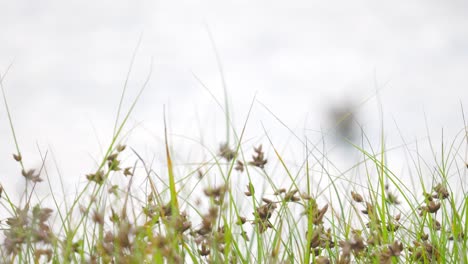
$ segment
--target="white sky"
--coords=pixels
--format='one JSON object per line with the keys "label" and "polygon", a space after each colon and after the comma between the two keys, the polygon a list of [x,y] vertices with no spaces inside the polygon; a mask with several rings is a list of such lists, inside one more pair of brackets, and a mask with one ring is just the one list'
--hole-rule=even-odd
{"label": "white sky", "polygon": [[[223,115],[207,91],[201,87],[192,74],[197,75],[222,102],[221,78],[205,24],[210,28],[222,62],[235,120],[240,129],[254,95],[283,121],[302,136],[305,127],[311,137],[325,125],[324,114],[329,103],[338,104],[349,99],[357,103],[372,98],[356,109],[361,123],[371,137],[378,135],[380,124],[375,90],[379,87],[389,144],[401,145],[395,121],[408,141],[425,138],[426,115],[433,140],[439,140],[442,127],[448,141],[463,127],[460,102],[468,109],[468,1],[393,1],[389,2],[365,1],[199,1],[4,1],[0,3],[0,73],[4,73],[10,62],[15,61],[3,83],[26,164],[32,168],[41,165],[37,147],[54,155],[66,181],[74,184],[85,181],[84,174],[92,171],[94,161],[110,139],[119,98],[131,57],[142,32],[143,37],[130,80],[126,108],[148,74],[151,57],[155,61],[151,80],[127,128],[137,126],[128,143],[149,158],[153,155],[160,160],[161,146],[163,104],[167,106],[172,133],[185,135],[204,142],[215,149],[225,136]],[[11,155],[15,150],[3,104],[0,113],[0,180],[7,187],[13,188],[23,180]],[[267,146],[260,120],[272,137],[282,143],[281,138],[289,134],[260,104],[256,102],[248,135]],[[190,150],[192,142],[174,139],[175,149]],[[201,160],[179,152],[180,159]],[[53,171],[54,164],[50,159],[47,165]]]}

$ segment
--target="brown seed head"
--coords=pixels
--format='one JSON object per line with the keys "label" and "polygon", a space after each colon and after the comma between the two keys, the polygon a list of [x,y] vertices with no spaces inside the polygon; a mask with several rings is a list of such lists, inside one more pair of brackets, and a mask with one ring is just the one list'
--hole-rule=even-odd
{"label": "brown seed head", "polygon": [[133,168],[129,167],[125,167],[123,172],[124,176],[133,176],[133,172],[130,170]]}
{"label": "brown seed head", "polygon": [[285,188],[281,188],[277,190],[274,192],[274,195],[279,195],[286,192],[286,189]]}
{"label": "brown seed head", "polygon": [[243,193],[245,194],[245,195],[249,197],[253,195],[255,192],[255,191],[254,187],[252,183],[249,183],[247,186],[247,191]]}
{"label": "brown seed head", "polygon": [[435,198],[441,199],[445,199],[449,197],[449,193],[446,187],[440,183],[434,187],[434,191],[436,192],[435,196],[436,196]]}
{"label": "brown seed head", "polygon": [[267,163],[267,159],[265,159],[264,154],[264,153],[262,150],[262,145],[260,145],[256,148],[254,148],[254,150],[255,154],[252,157],[252,161],[249,162],[249,165],[252,165],[263,169],[266,163]]}
{"label": "brown seed head", "polygon": [[244,165],[242,161],[238,160],[236,162],[236,167],[235,165],[234,169],[242,173],[244,170]]}
{"label": "brown seed head", "polygon": [[329,258],[324,256],[319,256],[315,258],[315,263],[320,264],[329,264],[330,262]]}
{"label": "brown seed head", "polygon": [[400,256],[402,251],[403,251],[403,247],[402,243],[398,241],[394,241],[391,245],[388,246],[388,248],[391,254],[391,256],[399,257]]}
{"label": "brown seed head", "polygon": [[13,157],[15,161],[20,162],[22,159],[21,153],[17,153],[19,154],[13,154]]}
{"label": "brown seed head", "polygon": [[100,225],[104,225],[104,214],[100,212],[99,212],[96,210],[94,210],[92,218],[92,220],[96,223]]}
{"label": "brown seed head", "polygon": [[28,180],[29,180],[34,183],[37,183],[42,181],[42,177],[41,179],[39,173],[36,174],[34,169],[29,169],[31,170],[25,171],[23,168],[22,173],[22,175]]}
{"label": "brown seed head", "polygon": [[440,209],[441,203],[439,202],[436,203],[435,201],[430,201],[428,205],[427,206],[427,211],[430,213],[435,213]]}
{"label": "brown seed head", "polygon": [[121,152],[125,150],[126,149],[126,145],[124,145],[118,144],[116,148],[118,152]]}
{"label": "brown seed head", "polygon": [[236,158],[236,152],[230,148],[228,144],[226,143],[224,143],[220,145],[219,152],[219,156],[220,156],[227,160],[227,161],[231,161],[232,159]]}
{"label": "brown seed head", "polygon": [[359,194],[353,191],[351,191],[351,194],[352,198],[355,202],[360,203],[364,201],[363,197]]}
{"label": "brown seed head", "polygon": [[237,225],[241,225],[245,224],[247,220],[246,219],[245,217],[241,216],[240,217],[239,215],[238,220],[236,223]]}

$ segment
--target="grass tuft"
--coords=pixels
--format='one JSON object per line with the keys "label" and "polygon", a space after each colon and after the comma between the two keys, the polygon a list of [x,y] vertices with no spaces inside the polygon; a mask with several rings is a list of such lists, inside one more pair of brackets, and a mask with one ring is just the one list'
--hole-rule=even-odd
{"label": "grass tuft", "polygon": [[[128,136],[123,144],[125,126],[151,74],[120,122],[119,118],[127,85],[125,84],[119,103],[115,127],[110,142],[100,163],[82,178],[87,182],[71,200],[62,203],[52,188],[47,170],[47,153],[40,156],[43,163],[40,168],[25,168],[19,146],[2,82],[2,93],[15,145],[11,162],[18,163],[18,173],[27,183],[19,203],[13,202],[5,189],[0,184],[0,204],[5,210],[5,218],[1,219],[2,237],[0,256],[0,263],[322,263],[468,263],[468,199],[466,193],[466,159],[468,136],[466,124],[450,144],[441,144],[438,155],[430,142],[434,160],[422,160],[423,152],[411,150],[405,141],[401,148],[407,157],[408,173],[397,172],[388,164],[389,152],[395,149],[387,149],[382,132],[377,152],[363,132],[361,144],[347,142],[361,158],[348,169],[341,171],[324,149],[318,147],[320,143],[312,144],[308,138],[300,138],[268,109],[272,115],[300,144],[304,151],[303,156],[298,158],[281,149],[277,140],[262,126],[263,138],[245,138],[248,123],[256,100],[253,100],[242,129],[236,130],[227,107],[228,98],[225,93],[226,139],[221,142],[211,142],[214,149],[195,140],[203,151],[203,161],[188,162],[179,158],[171,143],[164,113],[164,145],[166,162],[158,166],[147,160],[132,146]],[[52,202],[46,197],[38,197],[34,187],[49,182]]]}

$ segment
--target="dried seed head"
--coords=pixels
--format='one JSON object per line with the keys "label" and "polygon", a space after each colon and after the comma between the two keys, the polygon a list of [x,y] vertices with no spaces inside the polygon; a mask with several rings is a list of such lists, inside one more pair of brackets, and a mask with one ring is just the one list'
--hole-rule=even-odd
{"label": "dried seed head", "polygon": [[302,192],[300,195],[302,199],[307,200],[311,200],[313,197],[310,195],[306,193]]}
{"label": "dried seed head", "polygon": [[315,258],[315,263],[320,264],[329,264],[330,262],[329,258],[324,256],[319,256]]}
{"label": "dried seed head", "polygon": [[87,210],[87,209],[84,205],[80,204],[79,206],[79,210],[81,214],[86,215],[88,211]]}
{"label": "dried seed head", "polygon": [[52,251],[51,249],[35,249],[34,251],[34,255],[35,263],[41,263],[40,259],[43,255],[44,256],[46,257],[46,261],[47,263],[51,261],[53,252]]}
{"label": "dried seed head", "polygon": [[241,216],[240,217],[239,215],[238,220],[236,223],[237,225],[241,225],[245,224],[247,220],[246,219],[245,217]]}
{"label": "dried seed head", "polygon": [[[320,246],[320,238],[323,232],[323,226],[316,227],[318,228],[313,229],[312,233],[310,237],[310,248],[314,249]],[[308,232],[306,232],[306,236],[308,236]]]}
{"label": "dried seed head", "polygon": [[464,232],[462,231],[458,231],[458,234],[457,235],[453,235],[449,237],[449,240],[455,240],[455,238],[459,241],[463,241],[465,237],[464,234]]}
{"label": "dried seed head", "polygon": [[259,233],[263,233],[269,229],[267,228],[271,228],[274,226],[267,220],[258,220],[253,223],[257,224],[258,230]]}
{"label": "dried seed head", "polygon": [[397,213],[399,214],[395,215],[394,219],[397,221],[399,221],[401,218],[401,213]]}
{"label": "dried seed head", "polygon": [[257,208],[256,211],[258,216],[261,220],[265,220],[269,219],[276,208],[276,204],[272,203],[267,203]]}
{"label": "dried seed head", "polygon": [[294,195],[299,191],[297,190],[292,190],[288,192],[285,195],[284,200],[287,202],[291,201],[295,202],[300,200],[300,198]]}
{"label": "dried seed head", "polygon": [[367,202],[366,203],[366,209],[361,211],[363,213],[370,216],[371,218],[374,217],[374,207],[371,203]]}
{"label": "dried seed head", "polygon": [[207,187],[209,188],[204,189],[204,193],[207,197],[216,198],[223,198],[228,189],[229,188],[225,185],[221,185],[221,186],[213,188]]}
{"label": "dried seed head", "polygon": [[125,150],[126,149],[126,145],[124,145],[118,144],[116,148],[118,152],[121,152]]}
{"label": "dried seed head", "polygon": [[435,197],[433,196],[435,198],[441,199],[445,199],[449,197],[449,193],[446,187],[440,183],[434,187],[434,191],[436,192]]}
{"label": "dried seed head", "polygon": [[22,160],[22,156],[21,153],[17,153],[19,154],[13,154],[13,157],[15,161],[20,162]]}
{"label": "dried seed head", "polygon": [[29,180],[34,183],[37,183],[42,181],[42,177],[41,179],[39,173],[36,174],[34,169],[29,169],[31,170],[25,171],[23,168],[22,173],[22,175],[28,180]]}
{"label": "dried seed head", "polygon": [[358,203],[360,203],[364,201],[362,196],[359,194],[353,191],[351,191],[351,195],[353,200]]}
{"label": "dried seed head", "polygon": [[119,186],[117,185],[113,185],[108,189],[108,193],[110,194],[114,194],[113,195],[117,196],[118,193],[117,193]]}
{"label": "dried seed head", "polygon": [[274,192],[274,195],[279,195],[286,192],[286,189],[285,188],[281,188],[277,190]]}
{"label": "dried seed head", "polygon": [[236,165],[234,169],[242,173],[244,170],[244,165],[242,161],[238,160],[236,161]]}
{"label": "dried seed head", "polygon": [[124,176],[133,176],[133,172],[130,170],[133,168],[129,167],[126,167],[123,172]]}
{"label": "dried seed head", "polygon": [[206,256],[210,254],[210,250],[207,244],[208,243],[203,243],[201,247],[202,248],[198,250],[198,251],[201,256]]}
{"label": "dried seed head", "polygon": [[346,242],[345,244],[348,244],[350,250],[351,250],[356,254],[363,251],[366,247],[366,246],[360,233],[361,232],[355,231],[353,234],[352,239]]}
{"label": "dried seed head", "polygon": [[104,181],[104,175],[105,177],[104,171],[101,170],[93,174],[87,174],[86,176],[89,181],[93,181],[99,184],[100,186]]}
{"label": "dried seed head", "polygon": [[422,234],[421,237],[422,242],[423,241],[427,241],[429,237],[429,235],[427,234]]}
{"label": "dried seed head", "polygon": [[423,194],[426,200],[428,201],[432,201],[433,200],[433,196],[431,194],[424,192]]}
{"label": "dried seed head", "polygon": [[210,208],[207,214],[203,215],[202,220],[202,224],[200,228],[196,231],[199,235],[204,236],[208,234],[212,231],[214,225],[215,225],[218,215],[218,208],[214,207],[210,207]]}
{"label": "dried seed head", "polygon": [[37,205],[35,206],[34,206],[32,211],[33,217],[33,219],[35,219],[39,220],[39,222],[43,223],[47,221],[51,215],[53,211],[52,209],[48,208],[41,208],[39,207],[41,206]]}
{"label": "dried seed head", "polygon": [[439,231],[441,230],[441,225],[439,221],[435,219],[433,219],[433,226],[434,230]]}
{"label": "dried seed head", "polygon": [[368,245],[374,245],[372,246],[380,245],[381,243],[381,238],[377,232],[374,232],[368,237],[367,241],[366,241]]}
{"label": "dried seed head", "polygon": [[255,191],[254,187],[252,183],[249,183],[247,186],[247,191],[243,193],[245,194],[245,195],[249,197],[253,195],[255,192]]}
{"label": "dried seed head", "polygon": [[113,159],[108,161],[108,166],[110,171],[119,171],[122,169],[118,166],[120,165],[120,161],[117,159]]}
{"label": "dried seed head", "polygon": [[264,154],[264,153],[262,150],[262,145],[259,145],[256,149],[254,146],[254,150],[255,154],[252,157],[252,161],[249,162],[249,165],[255,166],[261,168],[262,170],[267,162],[267,159],[265,159]]}
{"label": "dried seed head", "polygon": [[389,190],[389,185],[387,184],[385,189],[386,197],[386,202],[393,205],[396,205],[400,204],[400,200],[399,202],[397,195]]}
{"label": "dried seed head", "polygon": [[436,203],[435,201],[430,201],[427,206],[427,208],[426,206],[428,212],[431,213],[435,213],[440,209],[441,203],[439,202]]}
{"label": "dried seed head", "polygon": [[198,179],[202,179],[203,178],[205,174],[203,173],[201,169],[199,169],[197,170],[198,178]]}
{"label": "dried seed head", "polygon": [[229,161],[233,160],[236,156],[236,152],[230,148],[228,144],[226,143],[224,143],[220,145],[219,151],[219,155],[228,161]]}
{"label": "dried seed head", "polygon": [[247,231],[242,231],[241,234],[242,238],[243,237],[245,241],[250,241],[248,236],[246,232]]}
{"label": "dried seed head", "polygon": [[328,204],[326,204],[323,208],[317,211],[315,211],[314,220],[313,218],[313,223],[314,225],[318,225],[322,223],[323,222],[323,218],[328,209]]}
{"label": "dried seed head", "polygon": [[399,201],[397,196],[393,193],[391,192],[387,192],[387,197],[386,201],[390,204],[396,205],[400,204],[400,201]]}
{"label": "dried seed head", "polygon": [[96,223],[100,225],[104,225],[104,217],[103,213],[99,212],[96,210],[94,210],[92,218],[92,220]]}
{"label": "dried seed head", "polygon": [[115,160],[118,156],[118,153],[113,153],[115,154],[112,154],[107,157],[107,161],[111,161]]}
{"label": "dried seed head", "polygon": [[260,144],[256,149],[254,146],[254,151],[257,153],[262,153],[262,145]]}
{"label": "dried seed head", "polygon": [[400,224],[398,223],[391,223],[387,224],[387,230],[389,231],[393,231],[393,232],[398,230],[400,226]]}
{"label": "dried seed head", "polygon": [[176,220],[175,227],[176,230],[181,234],[191,228],[192,224],[188,219],[187,214],[184,212],[182,212]]}
{"label": "dried seed head", "polygon": [[398,241],[395,241],[390,245],[388,247],[391,256],[399,257],[400,256],[402,251],[403,251],[403,247],[402,243]]}
{"label": "dried seed head", "polygon": [[120,222],[120,218],[118,214],[115,212],[113,208],[111,208],[111,215],[109,216],[109,220],[113,223],[118,223]]}
{"label": "dried seed head", "polygon": [[163,205],[158,208],[158,210],[161,216],[164,217],[168,217],[172,215],[172,206],[170,201],[165,205]]}

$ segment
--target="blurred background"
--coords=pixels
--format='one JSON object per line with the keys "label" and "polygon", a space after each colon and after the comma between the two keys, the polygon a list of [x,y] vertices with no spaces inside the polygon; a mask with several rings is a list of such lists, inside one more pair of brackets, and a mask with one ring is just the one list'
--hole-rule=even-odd
{"label": "blurred background", "polygon": [[[226,141],[223,84],[224,80],[235,130],[240,134],[252,102],[253,108],[248,122],[245,141],[253,145],[261,143],[268,149],[267,133],[289,162],[303,162],[305,139],[318,144],[323,153],[342,162],[344,170],[359,160],[359,154],[350,147],[344,137],[359,145],[368,140],[378,150],[382,138],[389,149],[403,150],[417,148],[420,154],[430,159],[438,150],[430,151],[429,140],[438,148],[443,139],[449,145],[463,129],[462,107],[468,107],[468,1],[395,1],[389,2],[359,1],[61,1],[0,1],[0,72],[4,78],[2,82],[25,163],[28,167],[37,168],[41,166],[41,155],[47,154],[46,166],[52,178],[61,176],[66,185],[75,186],[86,181],[85,174],[92,172],[110,142],[122,89],[131,64],[133,51],[138,50],[128,80],[128,92],[124,99],[123,111],[127,110],[149,74],[151,78],[124,131],[131,133],[123,140],[148,159],[163,162],[163,109],[165,105],[175,155],[178,160],[197,163],[210,158],[195,150],[203,143],[216,152],[219,144]],[[17,164],[11,157],[16,150],[3,103],[0,112],[0,179],[5,188],[22,192],[24,181]],[[408,158],[401,153],[389,151],[389,158],[397,173],[405,175],[403,165]],[[49,188],[45,185],[37,190],[47,192]]]}

